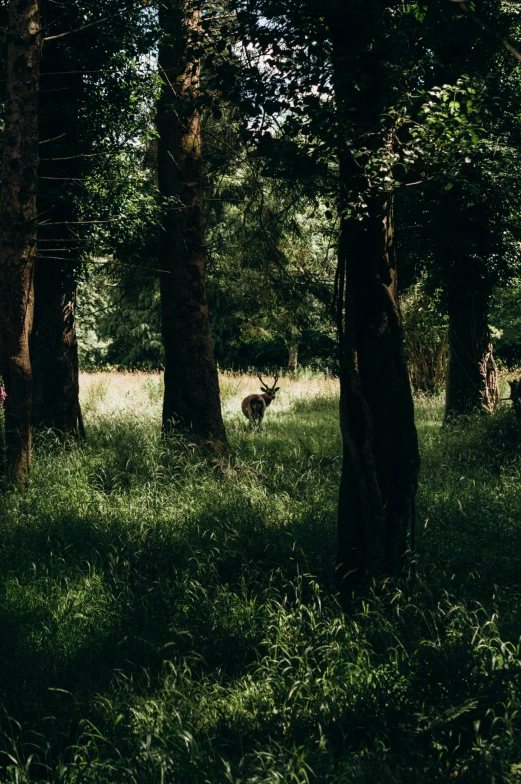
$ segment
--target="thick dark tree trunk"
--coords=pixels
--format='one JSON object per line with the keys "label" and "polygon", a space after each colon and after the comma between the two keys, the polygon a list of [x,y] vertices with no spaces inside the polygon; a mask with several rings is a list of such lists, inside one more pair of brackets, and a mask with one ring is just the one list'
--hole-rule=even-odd
{"label": "thick dark tree trunk", "polygon": [[200,17],[199,5],[191,0],[169,0],[159,6],[160,23],[164,33],[159,52],[159,68],[163,83],[158,109],[159,148],[158,152],[160,192],[170,200],[163,222],[164,231],[161,258],[161,296],[162,332],[165,351],[165,388],[163,412],[163,428],[167,431],[177,423],[189,430],[202,443],[207,442],[226,449],[227,443],[221,410],[217,370],[210,330],[205,281],[205,247],[203,225],[203,168],[200,119],[197,108],[200,74],[200,66],[195,53]]}
{"label": "thick dark tree trunk", "polygon": [[35,278],[35,313],[31,349],[31,356],[33,372],[33,405],[32,422],[36,428],[51,428],[63,435],[68,434],[84,437],[83,425],[79,403],[79,379],[77,342],[75,326],[76,283],[59,262],[45,259],[37,262]]}
{"label": "thick dark tree trunk", "polygon": [[451,422],[459,416],[481,410],[495,410],[499,397],[497,375],[490,342],[490,333],[488,325],[488,313],[489,295],[485,290],[474,291],[454,286],[454,291],[450,292],[448,300],[449,326],[449,356],[446,391],[445,422]]}
{"label": "thick dark tree trunk", "polygon": [[[343,215],[339,243],[338,292],[341,351],[340,383],[341,387],[340,416],[344,452],[339,501],[338,536],[338,572],[343,592],[349,595],[369,573],[398,573],[408,547],[408,534],[413,535],[414,503],[419,467],[419,457],[412,396],[403,347],[403,334],[398,299],[393,229],[393,197],[370,184],[359,163],[346,152],[349,129],[358,138],[364,135],[366,147],[383,146],[380,122],[386,103],[385,57],[380,50],[379,33],[385,26],[385,4],[376,0],[368,0],[331,14],[328,20],[333,46],[334,79],[340,138],[340,210]],[[360,202],[364,204],[359,210],[352,205]],[[358,68],[361,78],[353,77]]]}
{"label": "thick dark tree trunk", "polygon": [[382,570],[396,574],[402,564],[414,522],[414,502],[419,466],[419,457],[411,390],[403,348],[403,335],[398,302],[396,270],[393,248],[392,217],[392,196],[381,195],[370,200],[368,217],[361,221],[343,221],[340,244],[340,265],[345,265],[345,316],[340,377],[341,390],[340,411],[344,451],[339,501],[338,562],[347,592],[356,587],[365,574]]}
{"label": "thick dark tree trunk", "polygon": [[[77,219],[74,203],[74,189],[81,186],[81,159],[76,156],[81,153],[80,106],[83,89],[82,75],[74,72],[77,68],[73,50],[59,39],[46,44],[41,64],[41,88],[39,100],[39,127],[45,153],[40,161],[39,176],[38,212],[43,217],[38,239],[38,259],[36,264],[34,325],[31,340],[31,360],[33,371],[33,402],[32,423],[35,428],[51,428],[62,435],[84,436],[79,397],[79,369],[75,319],[79,238],[75,226],[67,224]],[[49,22],[57,14],[47,0],[44,4],[45,22]]]}
{"label": "thick dark tree trunk", "polygon": [[38,156],[38,115],[37,110],[40,52],[40,20],[37,0],[10,0],[7,45],[4,153],[0,197],[0,372],[8,395],[5,405],[5,430],[8,475],[16,485],[23,486],[28,476],[31,450],[31,368],[29,354],[29,339],[33,315],[33,269],[36,250],[36,191]]}

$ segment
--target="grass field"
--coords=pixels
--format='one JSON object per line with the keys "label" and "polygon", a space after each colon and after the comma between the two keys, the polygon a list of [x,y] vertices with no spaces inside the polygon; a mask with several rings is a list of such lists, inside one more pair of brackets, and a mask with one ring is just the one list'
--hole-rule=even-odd
{"label": "grass field", "polygon": [[333,590],[337,492],[341,463],[337,381],[308,374],[284,380],[260,430],[251,431],[240,411],[240,399],[259,388],[257,378],[224,373],[220,381],[232,459],[204,458],[188,440],[160,437],[162,381],[158,375],[100,373],[82,376],[82,398],[88,441],[63,448],[49,435],[37,439],[31,484],[25,496],[8,493],[0,497],[3,536],[0,551],[0,752],[0,782],[242,784],[467,782],[471,784],[521,783],[521,463],[521,433],[507,404],[495,417],[478,416],[450,429],[440,429],[442,405],[436,398],[416,402],[422,457],[422,478],[418,499],[418,551],[402,581],[373,585],[350,616],[342,614]]}

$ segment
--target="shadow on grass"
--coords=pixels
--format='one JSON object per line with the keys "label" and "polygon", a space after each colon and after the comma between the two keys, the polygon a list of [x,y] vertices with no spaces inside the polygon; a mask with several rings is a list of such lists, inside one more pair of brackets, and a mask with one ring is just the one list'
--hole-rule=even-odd
{"label": "shadow on grass", "polygon": [[325,584],[331,579],[335,520],[335,475],[323,473],[325,457],[313,452],[313,443],[292,445],[278,431],[250,440],[232,462],[206,462],[184,444],[164,441],[141,426],[91,429],[87,446],[71,446],[66,453],[51,439],[40,440],[31,488],[25,497],[12,494],[1,499],[5,521],[0,553],[0,660],[0,691],[6,716],[55,738],[57,757],[79,720],[92,712],[100,694],[107,692],[117,671],[125,672],[125,678],[152,680],[162,671],[164,658],[189,658],[200,672],[218,671],[228,678],[254,660],[264,629],[263,591],[277,581],[281,584],[308,570],[322,575]]}
{"label": "shadow on grass", "polygon": [[440,589],[444,580],[446,589],[461,596],[490,604],[495,593],[503,593],[515,618],[520,618],[517,608],[521,586],[521,431],[511,411],[503,410],[494,416],[477,415],[450,427],[422,432],[422,422],[419,429],[423,444],[422,469],[417,507],[419,551],[425,563],[432,565],[432,580]]}

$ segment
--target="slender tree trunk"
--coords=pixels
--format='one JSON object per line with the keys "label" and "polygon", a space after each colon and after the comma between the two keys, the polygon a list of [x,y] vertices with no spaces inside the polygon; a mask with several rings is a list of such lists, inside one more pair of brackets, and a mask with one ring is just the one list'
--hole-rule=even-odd
{"label": "slender tree trunk", "polygon": [[484,360],[484,367],[486,378],[486,406],[489,411],[495,411],[499,405],[500,399],[498,369],[493,354],[493,347],[492,343],[489,343],[488,350]]}
{"label": "slender tree trunk", "polygon": [[288,351],[288,369],[295,371],[298,366],[298,360],[299,338],[298,333],[291,335],[289,340]]}
{"label": "slender tree trunk", "polygon": [[7,45],[5,123],[5,140],[0,198],[0,372],[8,395],[5,405],[5,420],[7,467],[10,478],[17,486],[23,486],[28,476],[31,450],[30,422],[31,418],[31,369],[29,353],[29,339],[33,315],[33,268],[36,249],[36,191],[38,156],[38,124],[37,109],[40,51],[40,20],[37,0],[10,0]]}
{"label": "slender tree trunk", "polygon": [[454,285],[448,299],[449,327],[449,356],[446,391],[445,422],[451,422],[459,416],[481,410],[494,410],[499,400],[499,393],[497,379],[497,369],[493,358],[488,321],[489,294],[482,290],[474,291],[464,288],[465,280],[461,287]]}
{"label": "slender tree trunk", "polygon": [[200,118],[197,106],[200,77],[200,65],[195,52],[200,20],[199,4],[189,0],[168,0],[159,7],[160,24],[164,33],[159,52],[159,68],[163,83],[158,109],[159,148],[158,152],[160,192],[170,200],[163,222],[164,233],[161,255],[161,295],[162,330],[165,353],[165,389],[163,411],[163,428],[167,431],[177,423],[189,430],[201,442],[213,443],[219,448],[228,448],[221,410],[217,370],[210,330],[205,281],[205,246],[203,226],[203,168]]}
{"label": "slender tree trunk", "polygon": [[[79,397],[79,367],[75,320],[78,262],[78,235],[68,223],[77,219],[74,200],[74,188],[82,175],[81,159],[76,156],[81,152],[80,106],[83,89],[82,75],[74,72],[78,68],[73,50],[59,39],[46,44],[41,64],[42,89],[39,98],[39,117],[40,139],[45,142],[45,155],[39,166],[38,212],[45,220],[39,231],[35,281],[35,303],[33,332],[31,338],[31,360],[33,372],[33,400],[32,423],[35,428],[50,428],[62,435],[84,436]],[[44,2],[44,20],[48,23],[56,14],[49,1]]]}
{"label": "slender tree trunk", "polygon": [[[343,442],[343,460],[339,500],[338,537],[338,562],[343,591],[349,595],[367,575],[379,572],[396,573],[402,565],[414,523],[414,502],[419,466],[419,457],[412,396],[403,347],[403,333],[398,298],[393,226],[393,196],[371,187],[360,166],[346,151],[349,128],[356,137],[366,134],[366,145],[382,144],[379,121],[387,100],[384,58],[379,48],[378,34],[385,25],[383,2],[368,0],[333,14],[328,19],[333,45],[333,61],[340,144],[340,208],[343,215],[339,244],[339,262],[337,278],[341,348],[340,387],[340,419]],[[364,208],[356,215],[352,206],[357,194],[363,195]],[[353,78],[353,69],[360,69],[360,79]]]}

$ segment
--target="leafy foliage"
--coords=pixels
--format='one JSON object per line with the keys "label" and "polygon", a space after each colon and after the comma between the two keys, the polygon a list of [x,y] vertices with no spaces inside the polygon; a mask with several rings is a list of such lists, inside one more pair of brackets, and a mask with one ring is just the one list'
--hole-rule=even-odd
{"label": "leafy foliage", "polygon": [[110,268],[105,267],[104,273],[95,274],[81,285],[78,309],[78,337],[81,366],[89,370],[105,366],[154,370],[163,367],[163,349],[160,331],[160,307],[157,277],[145,269],[134,271],[132,276],[119,275],[115,280]]}
{"label": "leafy foliage", "polygon": [[445,385],[448,347],[447,334],[447,317],[442,314],[439,292],[430,297],[427,288],[421,281],[405,291],[401,298],[402,313],[404,320],[404,337],[411,384],[416,393],[431,394],[439,394]]}
{"label": "leafy foliage", "polygon": [[[296,184],[285,182],[280,172],[273,172],[266,177],[265,168],[270,165],[269,159],[259,154],[250,159],[241,148],[244,157],[232,173],[222,173],[215,167],[208,203],[209,295],[217,357],[222,365],[269,364],[269,356],[279,364],[286,364],[293,345],[301,345],[301,361],[307,364],[317,362],[332,364],[336,363],[336,347],[330,314],[333,296],[333,281],[336,262],[333,256],[332,224],[325,205],[310,200]],[[212,165],[212,152],[208,157]]]}
{"label": "leafy foliage", "polygon": [[513,281],[511,285],[503,287],[497,290],[492,300],[490,316],[491,325],[495,348],[498,357],[511,369],[519,366],[521,359],[521,317],[519,311],[520,289],[520,283],[518,279]]}

